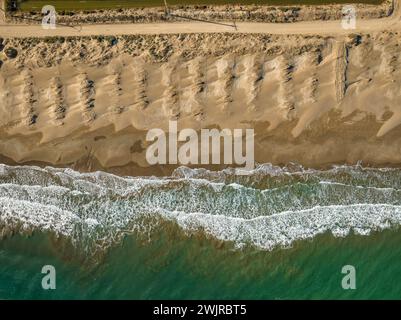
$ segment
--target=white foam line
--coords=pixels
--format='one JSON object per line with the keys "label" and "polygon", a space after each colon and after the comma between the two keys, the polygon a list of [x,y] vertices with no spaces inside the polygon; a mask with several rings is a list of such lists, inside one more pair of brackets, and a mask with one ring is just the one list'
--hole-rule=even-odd
{"label": "white foam line", "polygon": [[74,225],[80,221],[79,217],[70,211],[60,209],[53,205],[44,205],[39,203],[0,197],[0,221],[8,226],[14,226],[19,227],[23,230],[37,229],[43,231],[52,231],[58,235],[71,236]]}
{"label": "white foam line", "polygon": [[[123,178],[103,172],[89,173],[81,173],[68,169],[45,168],[23,166],[13,167],[0,165],[0,175],[4,182],[0,186],[0,225],[15,226],[16,230],[34,229],[53,232],[70,237],[74,241],[93,240],[94,245],[99,241],[111,244],[129,230],[148,230],[150,226],[143,226],[140,218],[144,216],[160,216],[166,219],[175,221],[186,232],[202,229],[209,235],[221,240],[232,241],[239,247],[245,244],[250,244],[265,250],[271,250],[279,246],[290,246],[294,241],[313,238],[319,234],[330,232],[336,236],[346,236],[352,229],[355,233],[367,235],[372,231],[401,225],[401,206],[389,204],[369,204],[365,203],[319,206],[294,210],[303,203],[297,194],[290,194],[285,190],[304,183],[292,181],[282,187],[271,189],[254,189],[235,182],[229,183],[215,182],[202,178],[197,178],[195,173],[191,178],[180,177],[160,178]],[[272,205],[269,201],[260,203],[241,191],[266,192],[279,191],[283,189],[283,197],[277,197],[277,201],[293,197],[292,209],[267,215],[268,211],[266,205]],[[199,186],[212,187],[212,195],[222,192],[224,188],[231,188],[234,192],[230,192],[226,199],[224,193],[217,195],[214,202],[205,197],[194,204]],[[356,186],[336,182],[320,181],[323,185],[337,185],[353,188],[362,188],[383,191],[398,189]],[[377,202],[396,201],[401,200],[384,194],[384,198],[374,198]],[[349,200],[366,202],[357,192],[354,199],[351,188]],[[188,200],[185,194],[180,194],[183,182],[189,189]],[[260,216],[246,218],[251,209]],[[9,176],[13,183],[6,182],[8,172],[16,173]],[[119,196],[130,195],[137,192],[133,198],[122,198]],[[184,208],[186,212],[172,210],[175,208]],[[229,216],[235,213],[244,215],[239,217]],[[180,168],[187,172],[194,169]],[[315,201],[314,197],[319,195],[313,194],[311,200]],[[199,170],[192,173],[203,172],[207,170]],[[341,199],[335,197],[335,201],[340,202]],[[208,195],[202,191],[202,197]],[[79,232],[73,232],[77,226]],[[351,173],[353,169],[346,167]],[[155,189],[145,189],[150,186]],[[231,210],[239,212],[226,212]]]}
{"label": "white foam line", "polygon": [[316,207],[306,210],[280,212],[279,214],[248,219],[228,217],[222,215],[218,216],[200,213],[193,213],[189,214],[176,212],[162,213],[166,218],[173,219],[185,230],[192,232],[200,229],[219,240],[232,241],[239,247],[249,244],[265,250],[271,250],[277,247],[288,247],[298,240],[311,239],[326,232],[330,232],[336,237],[345,237],[353,230],[356,234],[367,235],[376,230],[382,230],[401,224],[401,206],[396,206],[384,204],[357,204],[348,206],[338,206]]}
{"label": "white foam line", "polygon": [[370,186],[352,185],[337,182],[327,181],[319,181],[319,184],[328,185],[335,185],[347,187],[363,189],[367,189],[381,191],[391,191],[400,192],[401,190],[401,189],[394,188],[388,187],[374,187]]}

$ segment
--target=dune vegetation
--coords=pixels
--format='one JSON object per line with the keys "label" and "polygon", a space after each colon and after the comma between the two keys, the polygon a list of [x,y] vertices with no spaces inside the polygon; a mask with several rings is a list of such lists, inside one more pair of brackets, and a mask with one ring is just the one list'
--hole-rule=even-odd
{"label": "dune vegetation", "polygon": [[[107,0],[89,0],[85,1],[65,0],[26,0],[24,1],[19,1],[19,9],[23,11],[37,10],[46,5],[53,5],[59,10],[85,10],[108,9],[147,7],[151,7],[164,6],[164,0],[115,0],[111,1]],[[278,6],[280,5],[325,4],[357,3],[376,4],[380,4],[383,0],[168,0],[168,5],[207,5],[240,4],[247,5],[256,4],[260,5],[262,4]]]}

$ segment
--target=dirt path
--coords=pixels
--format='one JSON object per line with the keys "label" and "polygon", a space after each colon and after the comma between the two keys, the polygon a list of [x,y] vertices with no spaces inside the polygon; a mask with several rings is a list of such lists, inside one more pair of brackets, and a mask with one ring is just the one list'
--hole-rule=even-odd
{"label": "dirt path", "polygon": [[139,24],[91,25],[83,26],[81,30],[68,27],[59,26],[54,30],[44,30],[40,25],[6,25],[0,26],[0,35],[6,37],[36,37],[59,36],[79,36],[102,35],[119,35],[142,34],[165,34],[188,33],[214,33],[229,32],[252,33],[281,34],[317,34],[328,35],[347,34],[357,32],[372,32],[387,29],[391,29],[400,28],[400,23],[389,23],[389,20],[377,19],[378,20],[361,21],[357,24],[357,28],[352,30],[346,30],[342,28],[339,21],[309,22],[305,22],[286,24],[260,23],[237,23],[237,30],[230,27],[200,23],[161,23]]}

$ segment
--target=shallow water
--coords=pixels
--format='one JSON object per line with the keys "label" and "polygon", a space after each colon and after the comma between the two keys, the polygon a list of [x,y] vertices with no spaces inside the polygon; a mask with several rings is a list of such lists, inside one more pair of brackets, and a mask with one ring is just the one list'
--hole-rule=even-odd
{"label": "shallow water", "polygon": [[[201,169],[178,168],[171,177],[119,177],[101,172],[82,174],[69,169],[0,166],[0,231],[4,238],[0,243],[0,298],[95,298],[175,299],[196,298],[203,299],[224,298],[275,299],[298,298],[401,298],[401,290],[393,280],[399,278],[401,252],[399,226],[401,222],[401,169],[370,169],[357,166],[342,166],[323,171],[304,169],[296,165],[282,168],[266,164],[259,167],[248,176],[236,176],[232,170],[213,172]],[[50,264],[57,269],[57,290],[46,291],[41,288],[41,267]],[[357,290],[344,290],[341,286],[341,267],[348,264],[355,266],[357,273]]]}

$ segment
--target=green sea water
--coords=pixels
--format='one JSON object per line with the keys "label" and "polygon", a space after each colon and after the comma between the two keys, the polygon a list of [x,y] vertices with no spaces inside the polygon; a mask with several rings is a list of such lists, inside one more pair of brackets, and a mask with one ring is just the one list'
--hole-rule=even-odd
{"label": "green sea water", "polygon": [[[51,243],[48,236],[42,234],[29,237],[17,236],[2,242],[0,248],[0,299],[7,299],[399,299],[401,295],[401,287],[399,283],[401,272],[401,232],[395,230],[376,233],[368,237],[358,236],[350,236],[340,239],[327,235],[317,237],[312,241],[299,241],[293,248],[266,252],[249,248],[239,251],[234,250],[229,246],[201,237],[192,237],[188,239],[177,230],[173,234],[161,231],[151,243],[132,237],[125,239],[122,245],[112,250],[97,266],[83,265],[73,257],[59,252],[57,246]],[[56,269],[56,290],[43,290],[40,284],[44,275],[40,272],[43,265],[53,265]],[[352,264],[356,269],[356,290],[344,290],[340,284],[344,276],[341,272],[342,266]]]}
{"label": "green sea water", "polygon": [[[400,299],[401,287],[398,280],[401,276],[401,233],[399,229],[401,212],[401,169],[369,169],[358,167],[340,167],[325,171],[305,170],[301,168],[279,168],[268,165],[257,170],[253,176],[237,177],[228,172],[211,172],[184,168],[165,178],[148,178],[118,177],[103,173],[83,174],[66,169],[0,166],[0,299]],[[41,272],[43,265],[53,265],[56,271],[56,290],[44,290],[41,284],[44,276]],[[342,267],[350,264],[356,269],[356,289],[342,289]]]}

